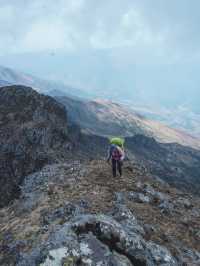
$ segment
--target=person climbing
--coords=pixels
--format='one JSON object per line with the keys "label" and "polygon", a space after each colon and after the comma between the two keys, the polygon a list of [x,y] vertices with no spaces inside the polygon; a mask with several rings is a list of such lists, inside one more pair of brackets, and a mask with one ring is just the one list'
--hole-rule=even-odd
{"label": "person climbing", "polygon": [[122,175],[122,169],[123,161],[125,157],[124,148],[124,140],[120,138],[113,138],[110,140],[110,144],[107,161],[109,163],[111,159],[112,161],[112,171],[113,177],[116,177],[117,175],[117,170],[119,173],[121,177]]}

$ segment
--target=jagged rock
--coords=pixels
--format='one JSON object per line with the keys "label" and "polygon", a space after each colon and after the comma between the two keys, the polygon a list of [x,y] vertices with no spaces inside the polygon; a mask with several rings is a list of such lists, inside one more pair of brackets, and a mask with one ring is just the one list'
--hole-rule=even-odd
{"label": "jagged rock", "polygon": [[169,199],[168,195],[165,194],[157,191],[151,186],[149,184],[145,185],[145,186],[143,190],[146,194],[152,197],[154,201],[158,202],[162,202],[170,200]]}
{"label": "jagged rock", "polygon": [[[62,265],[62,261],[64,263],[68,263],[69,265],[69,258],[68,261],[64,262],[64,259],[67,255],[68,257],[68,249],[65,247],[61,247],[63,248],[60,248],[53,250],[50,251],[47,258],[46,259],[44,263],[40,264],[41,265],[45,266],[56,265]],[[75,260],[71,261],[73,263],[72,266],[74,263],[74,261]]]}
{"label": "jagged rock", "polygon": [[163,202],[158,206],[163,214],[170,215],[172,212],[174,208],[173,204],[169,203],[171,202],[165,201]]}
{"label": "jagged rock", "polygon": [[131,263],[126,257],[115,252],[112,253],[106,245],[105,245],[91,234],[81,237],[81,242],[77,249],[69,249],[65,247],[60,248],[50,251],[49,254],[44,263],[41,264],[41,266],[60,265],[83,265],[88,266],[92,265],[107,266],[111,265],[122,266],[131,266]]}
{"label": "jagged rock", "polygon": [[188,209],[191,209],[193,206],[190,201],[186,198],[179,198],[176,203],[177,203],[184,207]]}
{"label": "jagged rock", "polygon": [[66,222],[66,221],[71,219],[71,218],[80,214],[84,213],[84,209],[78,206],[76,206],[72,204],[69,202],[65,202],[64,206],[62,206],[51,211],[46,210],[41,213],[41,220],[43,225],[47,225],[53,223],[55,220],[60,219],[61,219]]}
{"label": "jagged rock", "polygon": [[164,247],[162,247],[151,242],[148,242],[147,247],[147,248],[150,252],[153,259],[153,265],[158,265],[162,266],[169,265],[177,265],[177,263],[175,259],[173,259],[169,251]]}
{"label": "jagged rock", "polygon": [[115,195],[115,200],[117,204],[124,204],[125,202],[126,197],[125,193],[121,192],[116,192]]}
{"label": "jagged rock", "polygon": [[199,266],[200,264],[200,253],[196,251],[192,250],[188,249],[190,248],[185,249],[187,248],[182,248],[181,258],[183,266],[184,265]]}
{"label": "jagged rock", "polygon": [[183,217],[182,222],[182,224],[188,227],[190,222],[189,218],[187,217]]}
{"label": "jagged rock", "polygon": [[200,228],[199,230],[195,232],[195,237],[200,243]]}
{"label": "jagged rock", "polygon": [[36,191],[33,193],[28,193],[25,195],[23,194],[20,198],[20,200],[15,203],[16,208],[15,211],[16,215],[19,215],[25,213],[29,213],[39,206],[41,202],[42,202],[44,198],[44,194],[40,191]]}
{"label": "jagged rock", "polygon": [[128,196],[129,200],[134,200],[135,202],[142,203],[150,203],[151,201],[150,197],[145,195],[141,193],[133,192],[129,192]]}
{"label": "jagged rock", "polygon": [[114,218],[117,221],[122,225],[123,225],[126,231],[127,229],[130,235],[132,233],[130,232],[138,233],[142,235],[146,234],[145,233],[143,227],[139,225],[137,220],[136,218],[128,208],[124,205],[116,203],[115,207],[111,213],[111,214]]}
{"label": "jagged rock", "polygon": [[[20,200],[17,204],[17,213],[30,212],[38,206],[43,200],[48,193],[49,197],[56,195],[54,194],[59,194],[59,189],[63,187],[63,184],[65,187],[69,187],[77,182],[75,176],[79,175],[79,179],[84,174],[84,170],[79,162],[74,162],[72,163],[46,165],[41,171],[26,176],[21,186],[21,193]],[[48,190],[51,188],[52,193]],[[82,205],[84,204],[82,200]],[[72,169],[73,166],[73,171]]]}
{"label": "jagged rock", "polygon": [[[146,242],[141,235],[142,232],[135,230],[134,225],[130,225],[128,222],[129,219],[137,225],[137,221],[128,209],[124,206],[118,206],[118,210],[116,213],[115,217],[119,222],[109,216],[85,214],[73,216],[67,223],[58,226],[50,235],[47,241],[38,246],[30,252],[21,254],[18,257],[18,261],[17,266],[22,266],[26,265],[33,266],[39,265],[44,266],[50,265],[54,266],[59,265],[113,265],[123,266],[128,265],[145,265],[149,266],[158,265],[172,266],[178,265],[176,261],[171,255],[167,249],[151,242]],[[74,210],[78,208],[78,206],[74,206]]]}
{"label": "jagged rock", "polygon": [[[48,187],[50,186],[61,184],[65,181],[69,183],[74,183],[76,182],[75,178],[77,175],[81,176],[82,172],[80,171],[82,166],[79,162],[73,162],[73,165],[72,163],[45,165],[47,166],[43,167],[41,171],[31,174],[25,177],[21,188],[21,194],[24,195],[35,192],[36,191],[44,191],[48,192]],[[67,175],[67,180],[63,180],[65,179]]]}
{"label": "jagged rock", "polygon": [[79,219],[79,221],[76,221],[73,228],[77,234],[83,234],[89,231],[93,233],[100,240],[105,243],[109,243],[110,247],[111,247],[129,258],[132,263],[138,265],[154,265],[153,261],[157,262],[162,261],[163,265],[176,265],[176,261],[175,261],[167,250],[157,245],[153,245],[152,243],[146,243],[140,235],[133,233],[135,232],[128,233],[128,230],[124,231],[126,227],[119,224],[110,218],[105,216],[87,216]]}
{"label": "jagged rock", "polygon": [[47,96],[41,95],[30,88],[22,86],[9,86],[11,87],[0,88],[0,173],[0,207],[1,207],[20,194],[20,186],[25,176],[40,169],[46,164],[54,162],[63,156],[64,147],[68,142],[67,121],[65,108],[60,104],[56,102],[53,98]]}
{"label": "jagged rock", "polygon": [[196,218],[196,219],[200,218],[200,210],[194,207],[193,207],[191,211],[192,216]]}
{"label": "jagged rock", "polygon": [[155,226],[147,224],[146,223],[143,227],[145,232],[145,237],[149,239],[149,238],[152,234],[152,233],[156,232],[156,230]]}
{"label": "jagged rock", "polygon": [[144,185],[143,186],[143,182],[142,184],[140,181],[136,183],[136,188],[139,188],[137,189],[142,190]]}

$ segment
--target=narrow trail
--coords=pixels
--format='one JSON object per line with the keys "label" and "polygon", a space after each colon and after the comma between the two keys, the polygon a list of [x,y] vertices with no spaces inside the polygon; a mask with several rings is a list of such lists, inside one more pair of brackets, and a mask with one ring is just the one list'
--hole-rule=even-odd
{"label": "narrow trail", "polygon": [[[122,177],[117,176],[116,178],[113,178],[111,170],[111,166],[102,160],[97,161],[91,161],[88,166],[88,170],[87,174],[84,178],[82,183],[79,185],[84,186],[85,184],[87,191],[87,199],[92,205],[92,211],[99,212],[101,211],[104,212],[112,207],[113,202],[115,198],[115,193],[119,191],[128,191],[132,190],[135,186],[136,178],[135,180],[136,173],[133,173],[131,170],[124,167],[124,172]],[[84,190],[80,193],[82,194]]]}

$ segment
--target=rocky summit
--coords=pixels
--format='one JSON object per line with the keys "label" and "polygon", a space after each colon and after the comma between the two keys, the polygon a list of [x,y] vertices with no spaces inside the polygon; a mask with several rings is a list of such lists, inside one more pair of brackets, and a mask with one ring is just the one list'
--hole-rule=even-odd
{"label": "rocky summit", "polygon": [[164,144],[156,142],[153,138],[141,135],[126,138],[126,148],[127,158],[124,162],[123,171],[123,176],[112,178],[111,167],[105,160],[106,151],[109,141],[104,137],[82,132],[80,125],[68,124],[66,109],[53,98],[39,94],[30,88],[19,86],[9,86],[0,89],[0,240],[0,266],[101,266],[130,266],[196,266],[200,265],[200,200],[197,191],[199,180],[198,172],[199,158],[199,151],[176,144]]}

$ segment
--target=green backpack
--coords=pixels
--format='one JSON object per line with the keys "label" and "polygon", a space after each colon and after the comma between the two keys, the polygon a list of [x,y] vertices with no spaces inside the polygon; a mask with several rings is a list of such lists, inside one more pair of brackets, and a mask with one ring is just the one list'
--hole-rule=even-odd
{"label": "green backpack", "polygon": [[124,148],[124,144],[125,140],[123,138],[115,137],[113,138],[111,138],[110,141],[111,144],[114,144],[122,148]]}

